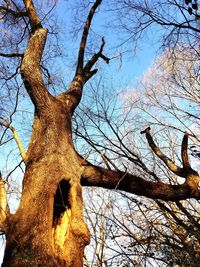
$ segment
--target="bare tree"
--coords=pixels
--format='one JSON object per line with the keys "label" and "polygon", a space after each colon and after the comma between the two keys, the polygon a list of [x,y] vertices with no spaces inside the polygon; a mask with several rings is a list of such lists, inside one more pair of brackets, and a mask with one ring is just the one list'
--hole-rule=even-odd
{"label": "bare tree", "polygon": [[[113,259],[115,265],[120,262],[122,266],[139,266],[140,263],[143,266],[198,266],[199,258],[199,226],[198,222],[199,216],[199,208],[194,202],[176,203],[162,203],[160,200],[155,202],[147,199],[135,198],[129,195],[122,194],[121,198],[118,196],[113,198],[111,215],[107,216],[104,213],[104,226],[106,232],[107,227],[111,226],[108,240],[106,240],[105,248],[104,252],[106,261],[109,266]],[[100,246],[101,242],[100,239],[98,245]],[[95,231],[98,232],[97,225]],[[109,257],[110,251],[112,256]]]}
{"label": "bare tree", "polygon": [[[93,110],[88,106],[80,105],[80,111],[77,112],[74,131],[78,137],[84,139],[88,147],[83,144],[88,156],[111,169],[123,169],[130,172],[133,168],[141,176],[157,180],[163,180],[176,184],[183,183],[183,179],[174,174],[172,169],[167,170],[166,165],[171,164],[168,154],[174,162],[181,163],[185,156],[185,146],[187,146],[187,133],[181,143],[180,137],[187,130],[190,134],[190,144],[199,142],[198,133],[199,126],[197,113],[198,107],[198,78],[195,72],[196,61],[185,60],[185,52],[176,50],[179,55],[179,64],[174,64],[174,54],[170,57],[169,53],[163,54],[147,72],[138,86],[121,93],[114,97],[115,93],[111,94],[112,86],[108,86],[109,90],[106,95],[105,84],[100,86],[97,82],[97,89],[94,85],[90,89],[93,93],[92,101],[95,106]],[[104,250],[106,262],[112,266],[111,259],[115,259],[115,265],[123,259],[124,267],[126,261],[133,266],[135,261],[137,267],[140,263],[155,266],[197,266],[199,261],[199,203],[192,200],[166,204],[160,201],[151,201],[130,196],[123,193],[124,199],[118,202],[116,197],[107,202],[112,204],[112,212],[107,217],[104,213],[105,223],[105,232],[108,224],[113,226],[105,245]],[[151,135],[150,127],[141,132],[145,134],[150,145],[145,145],[139,133],[143,125],[151,125],[156,140],[161,146],[166,155],[157,147]],[[99,213],[97,202],[89,206],[88,213],[93,215],[97,213],[101,218],[103,210],[102,205]],[[191,159],[194,168],[198,168],[199,163]],[[93,246],[93,252],[96,257],[96,266],[98,257]],[[97,236],[99,247],[101,243],[100,237]],[[93,235],[99,234],[96,227]],[[108,256],[111,249],[113,258]],[[103,86],[104,91],[100,92]],[[122,103],[118,100],[122,99]]]}
{"label": "bare tree", "polygon": [[[165,49],[166,47],[172,51],[177,46],[187,43],[191,48],[198,44],[199,40],[199,18],[198,1],[175,1],[177,0],[170,1],[166,0],[150,2],[152,1],[136,1],[131,0],[123,1],[122,0],[111,2],[111,10],[118,15],[118,20],[117,25],[124,31],[126,38],[120,43],[125,44],[131,40],[140,41],[141,38],[146,38],[149,33],[151,34],[155,29],[160,30],[157,40]],[[198,55],[198,49],[194,54]],[[113,7],[113,2],[116,5]]]}
{"label": "bare tree", "polygon": [[[49,30],[43,26],[45,19],[37,9],[38,5],[31,0],[26,0],[17,3],[11,0],[3,3],[1,8],[5,24],[17,21],[21,29],[19,34],[15,34],[16,27],[12,32],[8,45],[1,55],[5,60],[9,58],[16,58],[16,76],[19,71],[26,91],[34,107],[34,118],[31,139],[26,152],[16,133],[15,128],[11,125],[12,121],[8,121],[3,118],[0,125],[12,131],[19,148],[21,156],[25,166],[20,204],[15,214],[10,214],[7,203],[5,182],[1,179],[0,197],[1,209],[0,215],[1,229],[6,235],[6,246],[3,266],[82,266],[85,246],[90,242],[90,234],[87,226],[83,218],[82,186],[93,186],[121,190],[154,199],[159,198],[168,201],[176,201],[189,198],[200,199],[200,191],[198,187],[199,177],[189,164],[187,151],[188,134],[184,135],[182,143],[182,163],[181,167],[164,155],[154,142],[148,128],[144,132],[151,148],[169,170],[186,180],[183,185],[166,183],[159,180],[152,180],[140,176],[137,170],[132,169],[131,172],[117,168],[105,168],[91,164],[88,160],[78,154],[74,147],[72,136],[72,117],[81,100],[84,85],[99,71],[94,67],[100,58],[108,64],[110,60],[103,52],[105,42],[103,37],[98,50],[87,60],[85,55],[88,36],[93,17],[102,1],[96,0],[90,7],[83,29],[77,59],[75,73],[68,88],[55,96],[50,92],[49,85],[44,76],[43,71],[42,58]],[[144,169],[148,170],[139,158],[133,154],[134,161]],[[109,127],[113,128],[108,118]],[[118,137],[118,132],[114,132]],[[123,141],[120,146],[124,146]]]}

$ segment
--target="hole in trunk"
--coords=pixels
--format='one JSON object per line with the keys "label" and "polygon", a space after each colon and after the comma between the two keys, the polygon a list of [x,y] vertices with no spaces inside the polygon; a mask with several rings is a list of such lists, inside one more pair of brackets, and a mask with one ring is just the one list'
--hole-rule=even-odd
{"label": "hole in trunk", "polygon": [[53,221],[53,225],[55,225],[59,224],[59,219],[61,219],[63,214],[66,210],[71,208],[71,205],[69,199],[70,183],[65,180],[61,180],[58,185],[58,186],[54,199],[54,204]]}

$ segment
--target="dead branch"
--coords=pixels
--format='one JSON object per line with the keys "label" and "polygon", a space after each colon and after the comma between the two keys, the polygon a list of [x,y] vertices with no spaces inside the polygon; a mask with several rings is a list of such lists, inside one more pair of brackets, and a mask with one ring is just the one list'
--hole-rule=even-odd
{"label": "dead branch", "polygon": [[190,167],[188,156],[188,135],[190,135],[186,132],[184,135],[182,142],[181,151],[182,162],[183,164],[183,168],[187,168]]}
{"label": "dead branch", "polygon": [[84,61],[84,57],[86,45],[89,31],[94,14],[99,5],[101,4],[102,0],[96,0],[89,13],[84,27],[80,44],[78,56],[78,62],[77,67],[76,74],[82,74]]}
{"label": "dead branch", "polygon": [[178,166],[169,158],[164,154],[162,152],[155,143],[150,133],[151,128],[149,127],[140,133],[146,135],[146,138],[150,147],[153,151],[165,164],[173,173],[181,177],[185,177],[185,176],[182,169]]}
{"label": "dead branch", "polygon": [[175,174],[186,179],[184,184],[188,187],[188,191],[189,190],[195,191],[199,189],[200,176],[199,175],[191,166],[189,162],[187,148],[188,150],[188,133],[185,133],[184,137],[183,138],[181,149],[181,154],[183,167],[182,168],[178,166],[169,158],[164,154],[162,152],[157,146],[153,140],[153,139],[150,133],[150,127],[148,127],[148,128],[141,132],[141,135],[145,133],[146,137],[147,140],[150,147],[157,156],[165,163],[169,170],[170,170]]}
{"label": "dead branch", "polygon": [[167,201],[176,201],[185,199],[190,198],[200,199],[200,190],[196,189],[197,190],[190,190],[189,186],[185,183],[181,185],[174,185],[168,184],[161,182],[156,182],[148,181],[138,176],[129,173],[118,171],[113,170],[109,170],[89,164],[84,164],[84,167],[81,180],[81,184],[84,186],[90,186],[101,187],[109,189],[115,189],[117,185],[117,190],[120,190],[134,194],[147,197],[153,199],[161,199]]}

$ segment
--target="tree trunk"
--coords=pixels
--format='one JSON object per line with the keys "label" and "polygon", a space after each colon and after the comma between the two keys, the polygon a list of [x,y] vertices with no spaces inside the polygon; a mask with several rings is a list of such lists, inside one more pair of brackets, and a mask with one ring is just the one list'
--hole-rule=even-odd
{"label": "tree trunk", "polygon": [[82,189],[80,183],[81,169],[82,169],[79,157],[75,151],[72,143],[71,134],[71,117],[63,107],[60,101],[54,99],[49,107],[40,114],[35,114],[33,129],[33,133],[27,155],[25,176],[24,178],[22,196],[19,208],[15,214],[10,216],[7,226],[6,241],[7,239],[4,261],[2,266],[69,266],[78,267],[82,266],[84,247],[89,243],[90,237],[89,231],[83,219],[82,208]]}

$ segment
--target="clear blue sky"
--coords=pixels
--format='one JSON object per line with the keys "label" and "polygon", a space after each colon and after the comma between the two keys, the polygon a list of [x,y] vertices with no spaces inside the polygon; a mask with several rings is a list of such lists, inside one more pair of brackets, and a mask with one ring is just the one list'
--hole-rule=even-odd
{"label": "clear blue sky", "polygon": [[[128,47],[116,47],[121,41],[119,37],[119,32],[117,28],[111,28],[106,26],[107,24],[112,23],[112,17],[109,17],[110,13],[106,12],[107,7],[106,4],[107,1],[102,1],[102,5],[99,9],[97,14],[95,14],[91,28],[90,33],[94,36],[96,35],[99,40],[94,37],[93,42],[100,45],[100,38],[104,37],[106,42],[105,49],[106,56],[110,57],[114,57],[122,51],[122,62],[119,57],[114,59],[110,62],[109,66],[105,63],[102,62],[101,67],[106,73],[112,77],[120,80],[123,87],[123,81],[125,85],[133,85],[137,78],[139,78],[150,66],[152,62],[160,45],[155,41],[159,39],[157,38],[155,33],[153,39],[149,40],[146,38],[139,43],[135,51],[135,44],[129,40],[128,45],[129,52],[126,51]],[[58,5],[55,11],[57,15],[62,22],[61,26],[61,30],[66,43],[65,49],[70,58],[72,56],[77,55],[80,38],[80,33],[78,38],[71,39],[69,32],[72,31],[71,26],[75,23],[74,18],[72,15],[71,9],[67,8],[72,4],[68,1],[60,0]],[[77,29],[79,25],[74,26]],[[67,65],[67,57],[65,62]]]}

